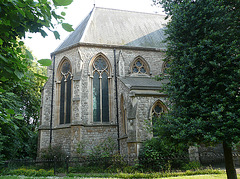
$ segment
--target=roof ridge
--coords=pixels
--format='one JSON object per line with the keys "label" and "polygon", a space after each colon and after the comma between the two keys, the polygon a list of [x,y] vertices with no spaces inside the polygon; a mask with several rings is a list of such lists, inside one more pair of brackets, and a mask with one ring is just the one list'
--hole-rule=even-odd
{"label": "roof ridge", "polygon": [[153,15],[162,16],[166,17],[166,15],[155,13],[145,12],[135,11],[127,10],[112,8],[100,7],[96,7],[96,6],[93,8],[98,9],[103,9],[110,10],[121,11],[135,13],[145,14],[149,14]]}
{"label": "roof ridge", "polygon": [[[90,24],[89,21],[90,23],[92,19],[96,8],[95,5],[89,14],[88,13],[89,17],[89,18],[84,30],[82,35],[79,41],[80,42],[84,41],[84,37],[85,37]],[[86,18],[88,17],[87,15]],[[79,25],[81,25],[80,23]]]}

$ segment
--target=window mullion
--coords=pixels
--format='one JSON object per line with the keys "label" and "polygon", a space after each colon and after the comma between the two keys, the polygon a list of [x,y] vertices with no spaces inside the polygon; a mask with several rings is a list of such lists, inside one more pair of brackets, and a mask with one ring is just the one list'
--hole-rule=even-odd
{"label": "window mullion", "polygon": [[100,78],[99,76],[100,84],[100,120],[102,123],[102,73],[100,73]]}
{"label": "window mullion", "polygon": [[66,113],[67,107],[67,78],[68,77],[64,76],[65,78],[64,83],[65,81],[65,93],[64,98],[65,96],[64,101],[64,125],[66,122],[66,117],[67,111]]}

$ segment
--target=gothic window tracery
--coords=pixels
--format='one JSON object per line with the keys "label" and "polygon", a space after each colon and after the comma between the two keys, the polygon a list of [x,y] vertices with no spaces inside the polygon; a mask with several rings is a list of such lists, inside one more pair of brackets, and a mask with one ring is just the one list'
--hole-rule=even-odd
{"label": "gothic window tracery", "polygon": [[169,61],[165,61],[162,66],[162,73],[163,75],[167,75],[168,74],[168,70],[170,66],[170,62]]}
{"label": "gothic window tracery", "polygon": [[101,56],[98,56],[95,60],[92,65],[93,73],[93,90],[92,88],[93,96],[93,122],[109,122],[109,79],[108,79],[110,75],[110,68],[106,60],[106,59]]}
{"label": "gothic window tracery", "polygon": [[71,96],[72,76],[70,61],[66,60],[62,63],[60,73],[60,111],[60,124],[65,124],[70,123],[71,119]]}
{"label": "gothic window tracery", "polygon": [[149,67],[145,60],[143,58],[139,57],[137,57],[133,62],[131,66],[131,73],[134,74],[145,74],[149,75]]}
{"label": "gothic window tracery", "polygon": [[152,120],[153,132],[153,136],[156,136],[156,130],[154,128],[155,123],[156,125],[157,119],[158,119],[165,113],[167,112],[167,107],[159,100],[157,101],[156,101],[152,108],[151,113]]}

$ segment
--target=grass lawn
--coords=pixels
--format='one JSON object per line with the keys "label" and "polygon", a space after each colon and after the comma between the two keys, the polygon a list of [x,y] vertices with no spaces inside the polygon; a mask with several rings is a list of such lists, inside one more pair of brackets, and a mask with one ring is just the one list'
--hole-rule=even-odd
{"label": "grass lawn", "polygon": [[180,179],[227,179],[227,175],[225,174],[214,174],[210,175],[203,175],[189,176],[174,177],[170,177],[167,179],[177,179],[175,178]]}
{"label": "grass lawn", "polygon": [[[226,174],[212,174],[210,175],[203,175],[187,176],[173,177],[169,177],[166,179],[227,179],[227,178]],[[44,178],[53,179],[60,178],[58,177],[32,177],[16,176],[0,176],[0,179],[20,179],[18,178],[23,179],[31,179]],[[62,177],[61,177],[61,179],[70,179],[75,177]],[[82,178],[80,177],[76,177],[75,178],[75,179],[78,178]],[[240,177],[240,175],[237,176]]]}

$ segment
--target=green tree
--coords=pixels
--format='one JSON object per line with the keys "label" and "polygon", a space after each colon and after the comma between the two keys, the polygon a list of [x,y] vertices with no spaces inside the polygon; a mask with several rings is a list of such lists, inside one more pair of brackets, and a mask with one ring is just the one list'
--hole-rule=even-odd
{"label": "green tree", "polygon": [[[40,33],[43,37],[47,36],[45,29],[54,33],[55,37],[59,39],[59,34],[54,29],[57,24],[61,24],[64,29],[68,31],[72,30],[71,25],[63,22],[65,13],[63,11],[60,16],[56,12],[57,6],[66,6],[71,4],[72,0],[19,0],[1,0],[0,7],[0,89],[0,160],[16,157],[24,157],[29,156],[33,146],[37,145],[32,141],[36,141],[36,133],[35,128],[38,122],[40,102],[40,88],[43,81],[38,79],[44,75],[36,72],[42,69],[33,68],[33,56],[25,47],[23,41],[19,40],[25,37],[25,32]],[[39,62],[44,65],[48,63],[46,59]]]}
{"label": "green tree", "polygon": [[36,62],[29,61],[28,70],[25,74],[20,81],[16,82],[9,81],[5,82],[2,86],[5,90],[7,87],[7,91],[0,93],[0,102],[2,109],[6,110],[5,116],[1,116],[0,125],[0,131],[2,136],[3,136],[1,141],[3,147],[0,154],[4,155],[4,159],[29,157],[33,158],[36,156],[37,142],[37,133],[36,128],[38,124],[40,114],[41,94],[40,90],[43,86],[45,80],[35,75],[36,71],[40,75],[46,75],[46,70],[42,67],[37,66]]}
{"label": "green tree", "polygon": [[171,141],[167,138],[165,138],[161,136],[158,136],[146,141],[143,143],[143,147],[141,148],[139,157],[140,161],[139,164],[147,167],[146,170],[152,169],[156,171],[163,171],[174,169],[178,169],[182,168],[185,163],[188,162],[185,157],[185,155],[186,157],[188,152],[188,148],[185,144],[178,142],[179,143],[174,143],[174,141]]}
{"label": "green tree", "polygon": [[171,104],[171,111],[166,120],[162,120],[162,127],[158,130],[165,135],[169,135],[175,139],[180,140],[190,145],[203,143],[209,145],[223,143],[226,169],[228,178],[237,178],[232,158],[232,146],[240,141],[240,52],[239,54],[240,46],[240,0],[154,0],[154,2],[162,4],[167,14],[171,19],[167,26],[166,30],[168,47],[166,60],[170,60],[169,78],[170,82],[166,88]]}

